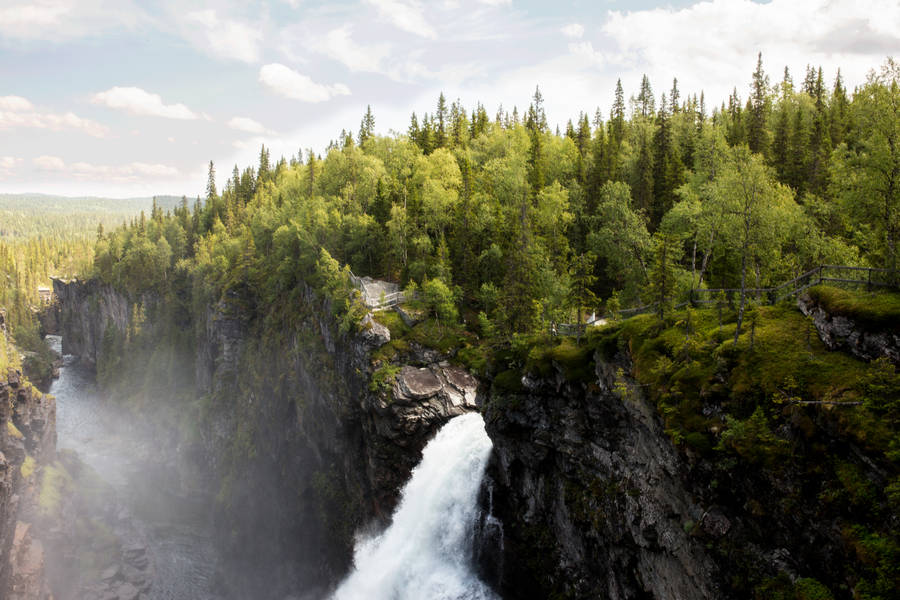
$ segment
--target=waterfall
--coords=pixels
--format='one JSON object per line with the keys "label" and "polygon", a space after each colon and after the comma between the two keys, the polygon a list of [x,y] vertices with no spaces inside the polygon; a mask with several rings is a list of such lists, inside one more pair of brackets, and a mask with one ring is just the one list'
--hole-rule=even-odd
{"label": "waterfall", "polygon": [[389,528],[378,536],[356,542],[354,570],[336,591],[332,600],[491,600],[497,597],[472,572],[472,549],[475,524],[478,516],[477,497],[483,474],[492,446],[480,414],[470,413],[451,419],[424,448],[422,461],[413,471]]}

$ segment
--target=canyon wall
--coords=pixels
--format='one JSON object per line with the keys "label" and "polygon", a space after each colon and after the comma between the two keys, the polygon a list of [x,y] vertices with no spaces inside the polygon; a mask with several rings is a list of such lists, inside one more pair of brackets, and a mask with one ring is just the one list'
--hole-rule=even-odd
{"label": "canyon wall", "polygon": [[[44,467],[54,460],[56,447],[55,400],[39,392],[25,379],[19,369],[9,367],[0,372],[0,597],[12,600],[44,600],[51,597],[46,578],[44,560],[44,541],[35,531],[34,523]],[[10,341],[5,321],[5,314],[0,310],[0,341],[10,353],[17,351]]]}
{"label": "canyon wall", "polygon": [[[397,495],[433,433],[451,417],[475,409],[480,399],[479,382],[429,349],[411,346],[391,386],[371,388],[372,352],[390,340],[389,330],[369,319],[358,333],[340,333],[328,303],[307,288],[282,321],[263,320],[247,307],[252,300],[236,291],[206,310],[202,322],[190,324],[189,341],[176,353],[178,369],[154,388],[157,399],[168,393],[195,398],[182,420],[186,432],[160,428],[159,435],[161,460],[191,462],[195,488],[210,496],[221,546],[236,575],[224,584],[235,597],[271,597],[297,589],[326,589],[349,569],[355,535],[361,528],[384,525],[397,501]],[[54,281],[57,302],[48,321],[62,334],[64,351],[82,356],[87,365],[103,365],[103,341],[134,329],[133,314],[144,314],[144,332],[153,339],[154,316],[162,309],[150,298],[139,299],[142,311],[133,310],[135,301],[100,282]],[[142,375],[126,365],[121,377]]]}

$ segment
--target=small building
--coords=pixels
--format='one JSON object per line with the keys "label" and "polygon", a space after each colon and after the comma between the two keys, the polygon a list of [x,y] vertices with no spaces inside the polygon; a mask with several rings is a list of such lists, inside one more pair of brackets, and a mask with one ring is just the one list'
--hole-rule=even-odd
{"label": "small building", "polygon": [[47,304],[51,303],[52,299],[52,289],[48,287],[41,286],[37,288],[37,289],[40,300],[42,304]]}

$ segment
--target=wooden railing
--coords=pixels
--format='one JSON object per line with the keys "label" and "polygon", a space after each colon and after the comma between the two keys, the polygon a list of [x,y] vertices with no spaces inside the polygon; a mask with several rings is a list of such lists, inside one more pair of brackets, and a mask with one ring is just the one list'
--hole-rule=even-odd
{"label": "wooden railing", "polygon": [[[794,296],[811,287],[825,283],[833,283],[864,286],[870,291],[876,288],[898,288],[898,271],[889,269],[836,265],[821,265],[775,287],[761,288],[745,288],[745,294],[758,302],[774,304]],[[731,299],[741,292],[740,288],[692,289],[688,302],[693,305],[717,303],[721,293]],[[865,279],[853,278],[839,275],[846,273],[866,273]]]}
{"label": "wooden railing", "polygon": [[[900,289],[900,271],[891,269],[835,265],[821,265],[775,287],[759,288],[744,288],[745,295],[759,304],[774,304],[788,299],[811,287],[825,283],[843,285],[864,286],[869,291],[876,289]],[[732,304],[739,298],[740,288],[706,288],[691,290],[687,301],[675,304],[672,308],[677,309],[692,306],[715,304],[721,301],[723,295],[725,303]],[[622,309],[617,312],[618,317],[628,317],[655,312],[658,307],[658,301],[644,305]],[[576,335],[579,327],[574,324],[556,324],[556,331],[563,335]],[[866,273],[864,278],[854,278],[849,274]],[[614,315],[604,315],[608,319]],[[580,330],[583,334],[584,328],[583,324]]]}
{"label": "wooden railing", "polygon": [[405,292],[399,291],[388,294],[379,294],[377,297],[369,293],[366,287],[366,280],[357,276],[350,271],[350,280],[353,285],[360,293],[362,299],[368,308],[374,311],[383,310],[396,306],[402,303],[406,300]]}

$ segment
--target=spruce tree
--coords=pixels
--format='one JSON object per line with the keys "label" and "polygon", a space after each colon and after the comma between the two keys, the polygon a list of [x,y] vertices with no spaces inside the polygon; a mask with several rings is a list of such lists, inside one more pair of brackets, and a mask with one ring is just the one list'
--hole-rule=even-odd
{"label": "spruce tree", "polygon": [[411,116],[410,123],[407,133],[408,136],[411,141],[417,144],[419,143],[420,135],[420,130],[418,120],[415,112],[413,112]]}
{"label": "spruce tree", "polygon": [[750,110],[748,116],[747,139],[751,151],[765,155],[768,150],[768,137],[767,124],[769,79],[763,70],[761,54],[759,52],[757,66],[751,83]]}
{"label": "spruce tree", "polygon": [[438,100],[437,109],[435,116],[434,139],[434,144],[433,149],[445,147],[447,142],[446,127],[448,120],[448,111],[444,94],[441,93]]}
{"label": "spruce tree", "polygon": [[623,87],[619,78],[616,85],[614,101],[610,114],[610,131],[613,143],[618,147],[624,138],[625,128],[625,104]]}
{"label": "spruce tree", "polygon": [[208,179],[206,193],[207,191],[207,201],[209,202],[218,197],[215,179],[215,170],[213,161],[210,161],[208,168]]}
{"label": "spruce tree", "polygon": [[371,106],[367,104],[367,110],[361,121],[358,137],[358,143],[361,147],[364,142],[371,138],[374,134],[375,119],[371,110]]}
{"label": "spruce tree", "polygon": [[829,119],[831,144],[835,147],[839,146],[844,140],[849,128],[849,101],[844,87],[840,69],[838,69],[836,76],[829,109]]}
{"label": "spruce tree", "polygon": [[645,73],[642,78],[640,89],[637,99],[637,104],[639,112],[642,117],[649,118],[655,114],[655,100],[651,85],[648,77]]}

